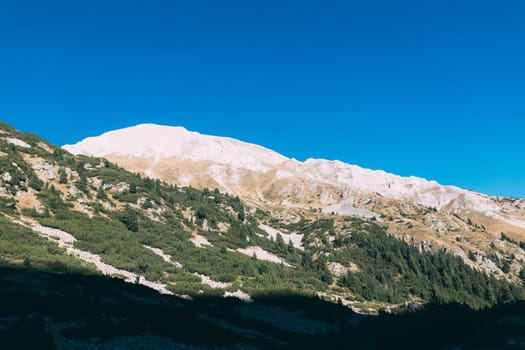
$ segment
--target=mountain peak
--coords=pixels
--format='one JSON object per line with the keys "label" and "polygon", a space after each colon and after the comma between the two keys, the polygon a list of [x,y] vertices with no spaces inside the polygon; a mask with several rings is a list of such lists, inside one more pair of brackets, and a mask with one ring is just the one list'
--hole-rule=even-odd
{"label": "mountain peak", "polygon": [[72,153],[104,157],[134,171],[180,185],[202,188],[217,188],[250,200],[303,207],[328,207],[376,194],[395,200],[409,201],[425,207],[449,212],[464,211],[475,212],[491,219],[502,220],[516,227],[525,228],[525,222],[522,217],[514,218],[506,217],[498,204],[492,198],[451,186],[441,186],[436,182],[413,176],[403,177],[380,170],[372,170],[335,160],[314,159],[298,162],[266,148],[230,138],[206,135],[190,131],[184,128],[149,124],[141,124],[136,126],[108,132],[96,137],[87,138],[74,145],[67,145],[63,147]]}
{"label": "mountain peak", "polygon": [[254,171],[266,171],[271,169],[267,165],[278,165],[289,159],[264,147],[229,138],[200,134],[179,126],[165,126],[153,124],[140,124],[135,126],[107,132],[97,137],[89,137],[73,145],[66,145],[62,147],[74,154],[85,154],[95,156],[105,156],[112,155],[159,160],[160,159],[176,158],[185,160],[210,162],[238,167]]}

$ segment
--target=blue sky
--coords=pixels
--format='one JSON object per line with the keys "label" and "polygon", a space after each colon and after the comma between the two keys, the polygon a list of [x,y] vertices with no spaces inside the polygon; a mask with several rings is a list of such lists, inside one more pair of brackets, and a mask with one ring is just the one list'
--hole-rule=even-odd
{"label": "blue sky", "polygon": [[303,160],[309,157],[334,159],[404,175],[415,175],[491,194],[525,198],[525,1],[492,1],[271,1],[0,1],[0,119],[21,130],[38,134],[61,146],[112,129],[148,122],[182,126],[203,133],[233,137],[267,146],[287,156]]}

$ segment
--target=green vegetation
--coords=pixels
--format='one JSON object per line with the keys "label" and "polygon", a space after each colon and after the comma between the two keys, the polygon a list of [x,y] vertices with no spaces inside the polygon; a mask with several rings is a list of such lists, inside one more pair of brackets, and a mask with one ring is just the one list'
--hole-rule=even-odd
{"label": "green vegetation", "polygon": [[94,267],[83,263],[76,258],[66,255],[63,249],[58,247],[55,243],[41,237],[30,229],[13,223],[0,215],[0,261],[14,265],[22,265],[26,268],[36,269],[46,271],[64,273],[64,272],[85,273],[97,273]]}
{"label": "green vegetation", "polygon": [[140,274],[151,280],[159,280],[162,276],[162,271],[174,271],[174,267],[166,263],[157,255],[142,246],[139,238],[136,233],[131,231],[122,223],[118,220],[105,219],[100,217],[96,217],[90,218],[84,214],[70,211],[59,211],[55,218],[41,218],[40,221],[43,225],[61,229],[73,235],[77,240],[75,246],[83,250],[89,251],[102,257],[103,261],[114,266]]}
{"label": "green vegetation", "polygon": [[[472,268],[465,264],[462,259],[442,251],[434,252],[420,252],[417,248],[386,234],[385,230],[376,221],[348,217],[342,226],[335,227],[333,220],[324,219],[313,222],[302,220],[295,224],[281,225],[281,228],[305,234],[303,241],[310,244],[310,254],[347,266],[352,263],[358,267],[358,271],[351,271],[338,280],[338,285],[348,290],[358,298],[364,300],[373,300],[396,304],[410,300],[431,301],[439,303],[464,303],[474,308],[480,308],[524,298],[523,289],[506,281],[498,280]],[[502,265],[505,270],[510,270],[510,265],[504,261]],[[469,256],[471,260],[477,259],[472,252]]]}
{"label": "green vegetation", "polygon": [[138,213],[134,210],[128,205],[126,205],[124,212],[120,215],[119,220],[125,225],[128,230],[134,232],[138,232],[139,227],[138,220]]}
{"label": "green vegetation", "polygon": [[49,211],[55,212],[72,206],[72,204],[64,201],[61,196],[60,192],[56,190],[52,184],[48,189],[47,185],[46,188],[38,193],[38,197]]}
{"label": "green vegetation", "polygon": [[340,282],[341,285],[347,287],[358,295],[366,299],[386,301],[390,303],[398,303],[416,296],[422,300],[443,303],[457,302],[466,304],[475,308],[485,307],[501,302],[509,302],[523,298],[523,290],[506,282],[488,276],[471,268],[463,262],[461,258],[453,256],[442,251],[434,253],[425,252],[421,253],[414,247],[387,235],[381,227],[374,223],[366,223],[356,219],[355,232],[341,240],[340,245],[345,248],[334,253],[334,259],[341,262],[350,260],[358,265],[361,271],[348,273]]}
{"label": "green vegetation", "polygon": [[[136,232],[131,231],[118,219],[90,218],[86,215],[69,211],[60,211],[54,219],[39,218],[40,222],[46,226],[59,228],[74,235],[78,240],[75,244],[79,249],[87,250],[101,256],[104,261],[117,267],[142,274],[149,279],[177,283],[171,289],[175,292],[196,295],[198,290],[203,290],[200,280],[191,274],[195,272],[207,275],[215,280],[234,283],[233,290],[242,286],[244,290],[261,295],[275,291],[296,290],[311,296],[316,290],[325,290],[327,281],[322,281],[323,275],[317,276],[317,271],[322,270],[319,263],[312,263],[304,269],[291,268],[269,262],[255,260],[250,257],[226,250],[227,244],[204,248],[195,247],[189,240],[189,235],[181,229],[174,229],[168,225],[151,220],[143,216],[140,217],[140,229]],[[165,262],[158,256],[142,246],[144,245],[156,247],[171,255],[173,260],[183,262],[185,268],[181,270]],[[208,294],[216,294],[219,292],[207,289]]]}

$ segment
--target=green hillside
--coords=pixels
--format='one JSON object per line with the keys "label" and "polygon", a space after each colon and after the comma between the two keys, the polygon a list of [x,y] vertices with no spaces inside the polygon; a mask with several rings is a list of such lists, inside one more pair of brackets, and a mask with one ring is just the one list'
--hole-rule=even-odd
{"label": "green hillside", "polygon": [[[372,312],[412,302],[463,303],[473,308],[480,308],[523,299],[523,287],[487,275],[469,267],[459,258],[444,252],[420,252],[410,245],[387,235],[380,221],[349,217],[324,218],[305,214],[299,222],[289,222],[247,205],[237,198],[212,190],[199,190],[171,185],[131,173],[103,159],[72,155],[31,134],[21,134],[3,123],[0,127],[0,259],[4,265],[54,273],[100,274],[94,265],[67,254],[68,246],[61,247],[31,229],[37,224],[65,231],[76,239],[71,246],[80,251],[98,255],[104,263],[132,273],[149,281],[162,284],[174,294],[191,296],[195,299],[220,296],[238,291],[249,294],[254,300],[273,295],[320,296],[352,306],[357,310]],[[273,239],[258,226],[263,223],[278,228],[283,232],[303,234],[303,251],[284,241],[280,235]],[[261,261],[261,256],[240,254],[237,249],[257,247],[283,262]],[[354,266],[337,275],[328,267],[335,263],[344,266]],[[222,287],[217,288],[205,283],[202,274]],[[172,260],[168,261],[150,248],[157,248]]]}

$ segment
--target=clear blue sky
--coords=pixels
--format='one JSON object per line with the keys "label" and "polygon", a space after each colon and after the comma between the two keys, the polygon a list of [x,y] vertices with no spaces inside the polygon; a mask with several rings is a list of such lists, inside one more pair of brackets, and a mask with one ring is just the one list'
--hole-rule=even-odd
{"label": "clear blue sky", "polygon": [[525,197],[525,1],[484,0],[394,1],[196,1],[42,1],[0,1],[0,118],[21,130],[38,134],[61,146],[109,130],[146,122],[182,126],[202,133],[229,136],[263,145],[301,161],[309,157],[334,159],[404,175],[415,175],[491,194]]}

